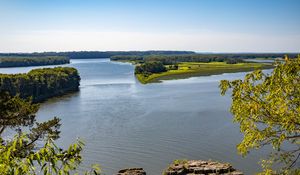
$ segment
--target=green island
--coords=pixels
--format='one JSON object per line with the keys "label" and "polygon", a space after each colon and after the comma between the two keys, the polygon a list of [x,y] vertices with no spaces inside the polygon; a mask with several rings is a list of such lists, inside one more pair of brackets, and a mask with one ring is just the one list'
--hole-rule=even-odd
{"label": "green island", "polygon": [[124,62],[128,62],[135,65],[135,75],[138,80],[143,84],[158,82],[162,80],[178,79],[187,78],[195,76],[204,76],[220,74],[225,73],[244,72],[251,71],[257,69],[269,69],[275,67],[270,63],[265,63],[247,62],[247,59],[259,59],[266,58],[275,60],[275,58],[279,58],[278,55],[264,54],[266,55],[258,54],[191,54],[181,55],[134,55],[122,55],[110,57],[112,61]]}
{"label": "green island", "polygon": [[158,82],[161,80],[179,79],[192,77],[195,76],[205,76],[226,73],[242,72],[251,71],[257,69],[267,69],[272,68],[274,67],[270,64],[260,63],[246,63],[228,64],[224,62],[212,62],[208,63],[194,62],[183,62],[176,65],[177,69],[172,68],[175,66],[171,65],[164,66],[166,67],[166,71],[161,72],[157,73],[135,73],[135,75],[139,81],[143,84],[154,82]]}
{"label": "green island", "polygon": [[62,56],[0,56],[0,67],[19,67],[36,66],[53,65],[66,64],[70,63],[70,62],[69,58]]}
{"label": "green island", "polygon": [[77,70],[75,68],[67,67],[55,67],[57,68],[52,68],[34,69],[27,73],[19,74],[0,74],[0,91],[8,92],[12,97],[17,95],[24,99],[32,98],[32,102],[40,102],[45,100],[51,97],[58,96],[70,92],[78,91],[79,89],[80,77]]}

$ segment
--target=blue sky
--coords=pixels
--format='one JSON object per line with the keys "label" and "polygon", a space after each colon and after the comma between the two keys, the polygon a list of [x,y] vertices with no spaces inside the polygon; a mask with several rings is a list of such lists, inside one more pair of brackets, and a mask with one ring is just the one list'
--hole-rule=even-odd
{"label": "blue sky", "polygon": [[73,50],[190,50],[202,52],[300,52],[300,0],[294,0],[105,0],[19,0],[0,0],[0,52],[68,51]]}

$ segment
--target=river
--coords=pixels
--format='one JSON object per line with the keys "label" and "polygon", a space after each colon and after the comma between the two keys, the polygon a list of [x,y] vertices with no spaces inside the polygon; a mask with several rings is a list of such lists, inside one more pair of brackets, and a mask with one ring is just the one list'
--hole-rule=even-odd
{"label": "river", "polygon": [[[242,138],[238,125],[233,123],[229,109],[231,102],[230,96],[221,96],[218,86],[220,80],[225,79],[233,80],[244,77],[245,73],[231,73],[219,75],[196,77],[179,80],[170,80],[159,83],[141,85],[134,77],[132,64],[111,62],[107,59],[91,59],[87,60],[71,60],[71,64],[67,65],[77,68],[82,79],[79,92],[52,99],[42,103],[37,115],[37,121],[44,121],[56,116],[62,118],[61,137],[58,141],[59,145],[65,146],[74,142],[78,137],[87,142],[83,153],[84,161],[83,166],[84,168],[93,163],[100,163],[104,173],[109,175],[116,173],[118,169],[129,167],[143,167],[149,175],[161,174],[163,169],[175,159],[208,159],[231,163],[234,167],[248,174],[259,171],[260,166],[257,162],[265,155],[267,150],[254,151],[244,158],[237,154],[236,147]],[[0,73],[13,73],[26,72],[35,67],[26,67],[22,68],[1,68]]]}

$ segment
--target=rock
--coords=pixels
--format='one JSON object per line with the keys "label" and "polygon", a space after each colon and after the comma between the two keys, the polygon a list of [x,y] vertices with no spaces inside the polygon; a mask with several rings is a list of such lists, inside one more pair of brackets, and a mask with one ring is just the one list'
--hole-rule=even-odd
{"label": "rock", "polygon": [[166,175],[243,175],[243,173],[233,168],[230,164],[211,161],[193,160],[189,160],[191,161],[177,161],[169,166],[164,172],[163,174]]}
{"label": "rock", "polygon": [[119,171],[116,175],[146,175],[146,172],[142,169],[144,168],[126,168],[128,169],[123,169]]}

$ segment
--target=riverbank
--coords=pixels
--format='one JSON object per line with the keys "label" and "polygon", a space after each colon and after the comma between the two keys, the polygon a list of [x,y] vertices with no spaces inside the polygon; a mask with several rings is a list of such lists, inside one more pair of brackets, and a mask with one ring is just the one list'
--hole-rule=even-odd
{"label": "riverbank", "polygon": [[154,73],[150,75],[139,74],[135,74],[136,78],[143,84],[158,82],[161,80],[179,79],[192,77],[195,76],[205,76],[221,74],[225,73],[229,73],[242,72],[251,71],[257,69],[268,69],[273,68],[273,64],[261,63],[243,63],[231,64],[227,64],[224,62],[212,62],[208,63],[196,62],[184,62],[178,64],[178,69],[174,70],[169,70],[165,72],[158,73]]}

